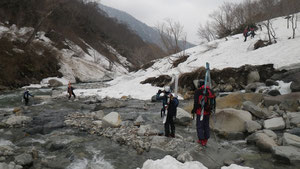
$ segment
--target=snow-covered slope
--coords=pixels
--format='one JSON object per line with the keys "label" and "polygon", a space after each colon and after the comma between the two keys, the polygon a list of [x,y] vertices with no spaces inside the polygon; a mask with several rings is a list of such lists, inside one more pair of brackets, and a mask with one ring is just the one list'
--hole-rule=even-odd
{"label": "snow-covered slope", "polygon": [[179,74],[192,71],[200,67],[205,66],[205,62],[209,62],[212,68],[222,69],[228,67],[239,67],[246,64],[257,65],[273,63],[275,68],[288,67],[292,65],[300,63],[300,32],[299,27],[296,31],[296,35],[295,39],[289,39],[292,35],[292,29],[287,29],[286,20],[282,17],[272,19],[273,26],[276,32],[277,38],[277,43],[272,45],[254,50],[254,44],[260,39],[267,40],[267,35],[266,30],[263,26],[262,31],[257,31],[255,38],[251,39],[250,36],[246,42],[244,42],[244,38],[242,34],[235,35],[227,38],[221,39],[186,50],[186,53],[190,55],[188,59],[183,63],[179,64],[177,68],[172,68],[172,64],[174,60],[178,59],[179,54],[170,56],[162,59],[156,60],[155,64],[146,70],[142,70],[119,77],[109,83],[110,87],[97,90],[78,90],[77,93],[81,93],[83,95],[99,95],[103,97],[114,97],[119,98],[125,95],[140,99],[150,99],[156,92],[159,89],[148,84],[142,85],[140,82],[150,77],[156,77],[163,74],[171,75],[174,74],[178,75]]}

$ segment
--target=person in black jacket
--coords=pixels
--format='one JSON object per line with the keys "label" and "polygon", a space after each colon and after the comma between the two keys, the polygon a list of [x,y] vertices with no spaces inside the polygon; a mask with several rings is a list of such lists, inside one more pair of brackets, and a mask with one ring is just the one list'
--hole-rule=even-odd
{"label": "person in black jacket", "polygon": [[69,95],[68,99],[70,99],[73,94],[75,100],[76,96],[73,91],[74,89],[71,85],[71,83],[69,82],[67,91]]}
{"label": "person in black jacket", "polygon": [[[164,91],[159,90],[156,96],[157,101],[158,100],[162,100],[163,102],[163,108],[161,109],[161,113],[167,113],[166,121],[164,124],[165,132],[165,136],[168,137],[175,137],[175,132],[174,117],[176,117],[177,109],[177,107],[179,103],[178,99],[172,94],[170,92],[170,87],[168,86],[166,86]],[[164,93],[163,97],[159,95],[162,93]],[[170,133],[170,129],[171,127],[171,131]]]}
{"label": "person in black jacket", "polygon": [[27,106],[29,102],[29,96],[34,97],[32,94],[31,95],[28,89],[26,89],[23,95],[23,98],[25,102],[25,106]]}

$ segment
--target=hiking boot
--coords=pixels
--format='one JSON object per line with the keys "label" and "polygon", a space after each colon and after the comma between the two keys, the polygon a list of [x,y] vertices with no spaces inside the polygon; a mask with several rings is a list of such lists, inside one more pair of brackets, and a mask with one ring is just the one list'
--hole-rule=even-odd
{"label": "hiking boot", "polygon": [[197,143],[201,144],[201,140],[197,140]]}

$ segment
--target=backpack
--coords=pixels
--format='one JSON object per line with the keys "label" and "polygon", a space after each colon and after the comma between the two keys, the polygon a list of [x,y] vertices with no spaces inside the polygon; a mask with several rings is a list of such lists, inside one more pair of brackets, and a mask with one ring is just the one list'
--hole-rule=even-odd
{"label": "backpack", "polygon": [[[211,112],[215,109],[216,105],[216,103],[215,98],[216,98],[214,93],[211,89],[207,88],[206,93],[204,100],[204,110],[207,112]],[[200,95],[199,96],[199,107],[202,109],[201,101],[203,96],[204,96],[204,89],[201,89],[202,94]]]}

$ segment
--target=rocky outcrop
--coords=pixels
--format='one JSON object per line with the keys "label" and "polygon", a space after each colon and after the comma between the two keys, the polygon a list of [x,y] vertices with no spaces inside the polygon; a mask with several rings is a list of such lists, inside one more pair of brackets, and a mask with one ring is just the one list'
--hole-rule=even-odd
{"label": "rocky outcrop", "polygon": [[264,127],[265,129],[276,130],[281,130],[285,128],[285,123],[282,117],[279,117],[270,119],[264,121]]}
{"label": "rocky outcrop", "polygon": [[110,113],[104,117],[103,117],[102,121],[102,125],[104,128],[109,127],[120,127],[122,121],[120,116],[119,113],[115,112],[112,112]]}

